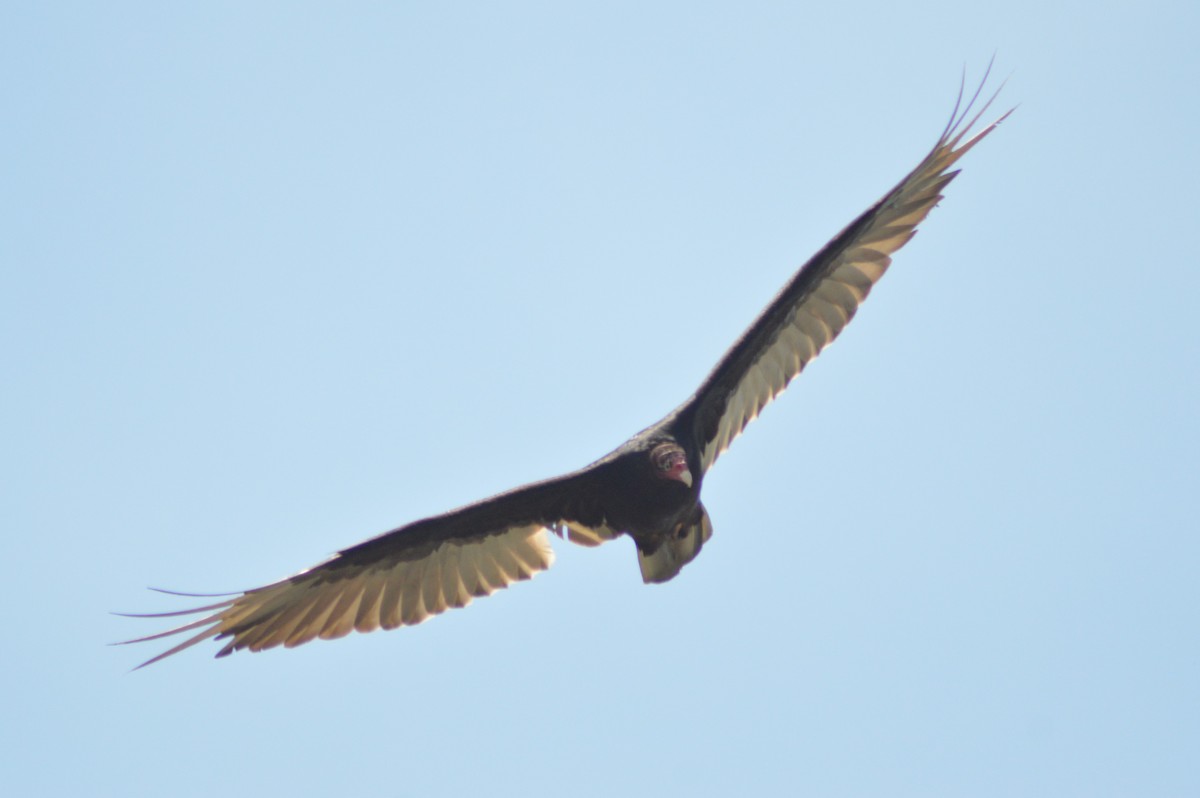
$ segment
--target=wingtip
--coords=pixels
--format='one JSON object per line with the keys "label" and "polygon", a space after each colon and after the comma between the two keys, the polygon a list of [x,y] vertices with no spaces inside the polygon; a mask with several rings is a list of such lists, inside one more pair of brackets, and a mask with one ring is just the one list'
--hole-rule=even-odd
{"label": "wingtip", "polygon": [[996,54],[992,55],[982,77],[968,101],[964,104],[966,81],[966,71],[965,64],[957,97],[949,120],[933,153],[949,151],[957,157],[967,152],[976,143],[1012,114],[1016,107],[1011,108],[963,143],[963,139],[968,135],[987,111],[995,102],[1006,85],[1009,78],[1004,78],[982,105],[975,111],[993,70]]}
{"label": "wingtip", "polygon": [[217,593],[204,593],[184,592],[150,586],[146,589],[156,592],[168,595],[193,598],[216,598],[243,595],[245,591],[240,591]]}

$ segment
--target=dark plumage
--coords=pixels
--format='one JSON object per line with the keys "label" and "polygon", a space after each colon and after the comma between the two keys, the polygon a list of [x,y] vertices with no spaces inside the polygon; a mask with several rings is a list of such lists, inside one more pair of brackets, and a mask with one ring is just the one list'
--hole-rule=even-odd
{"label": "dark plumage", "polygon": [[206,613],[199,621],[128,643],[152,640],[191,630],[200,631],[144,664],[149,664],[211,637],[225,642],[218,657],[246,647],[254,652],[280,645],[292,647],[312,640],[413,624],[529,577],[553,563],[548,532],[591,546],[625,534],[634,539],[644,582],[666,582],[698,554],[713,530],[700,498],[705,473],[745,427],[847,324],[891,262],[890,256],[908,241],[958,171],[949,171],[956,161],[1005,118],[1007,113],[964,142],[965,136],[984,111],[966,121],[971,104],[959,115],[958,106],[934,148],[904,179],[807,262],[720,361],[698,390],[672,413],[591,465],[564,476],[533,484],[436,516],[419,520],[349,548],[316,567],[283,580],[192,610],[148,616],[159,617]]}

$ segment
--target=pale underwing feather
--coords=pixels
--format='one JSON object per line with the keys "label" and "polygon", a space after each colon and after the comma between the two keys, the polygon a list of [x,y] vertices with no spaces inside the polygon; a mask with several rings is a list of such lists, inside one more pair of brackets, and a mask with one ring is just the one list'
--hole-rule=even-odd
{"label": "pale underwing feather", "polygon": [[335,639],[348,635],[355,628],[354,623],[357,610],[364,595],[364,586],[366,575],[364,574],[353,580],[331,611],[329,620],[320,634],[321,638],[326,640]]}
{"label": "pale underwing feather", "polygon": [[388,630],[398,628],[401,624],[401,608],[404,584],[408,574],[410,563],[406,561],[402,561],[393,567],[386,580],[383,593],[380,602],[380,624],[383,629]]}
{"label": "pale underwing feather", "polygon": [[461,572],[459,566],[458,557],[448,555],[440,559],[441,579],[448,606],[452,608],[459,608],[467,606],[472,600],[470,593],[464,586]]}
{"label": "pale underwing feather", "polygon": [[405,581],[402,592],[403,598],[403,604],[400,615],[402,624],[407,626],[416,625],[427,618],[423,597],[424,592],[423,588],[426,575],[426,565],[430,560],[428,558],[411,562],[408,571],[404,576]]}
{"label": "pale underwing feather", "polygon": [[361,633],[372,632],[380,627],[380,618],[379,609],[386,577],[382,569],[374,569],[366,573],[358,610],[355,616],[354,629]]}
{"label": "pale underwing feather", "polygon": [[[609,526],[609,518],[626,518],[628,513],[596,500],[597,478],[613,455],[580,471],[515,490],[389,532],[343,551],[325,563],[287,579],[213,604],[161,617],[205,612],[205,616],[168,631],[125,642],[142,642],[190,632],[191,636],[138,667],[148,665],[212,637],[224,642],[218,657],[242,649],[258,650],[412,624],[536,575],[554,562],[549,533],[592,547],[624,533]],[[818,253],[796,275],[724,357],[691,399],[648,433],[661,428],[699,450],[701,477],[749,424],[843,330],[891,263],[891,255],[911,240],[918,225],[941,198],[941,193],[956,174],[953,164],[1009,115],[1005,114],[969,139],[964,139],[992,101],[967,122],[973,100],[959,116],[957,108],[936,146],[908,176]],[[706,512],[697,502],[698,514],[670,530],[664,541],[634,534],[645,581],[669,580],[698,553],[713,531]]]}
{"label": "pale underwing feather", "polygon": [[[924,160],[890,192],[805,265],[789,285],[722,360],[697,394],[701,403],[697,422],[702,443],[701,469],[706,472],[744,429],[845,327],[892,261],[890,256],[915,236],[915,229],[941,198],[941,192],[957,173],[949,168],[1009,115],[1005,114],[960,145],[964,137],[991,103],[990,99],[969,122],[970,103],[960,117],[957,109],[941,138]],[[747,362],[747,346],[758,346]]]}
{"label": "pale underwing feather", "polygon": [[427,562],[422,585],[422,602],[429,615],[435,615],[445,611],[448,607],[443,597],[442,570],[438,561],[434,559]]}
{"label": "pale underwing feather", "polygon": [[345,574],[335,570],[336,560],[280,582],[204,608],[213,614],[172,630],[127,642],[141,642],[199,629],[204,630],[142,665],[144,666],[210,638],[230,638],[218,656],[243,648],[258,651],[279,646],[294,647],[318,638],[335,639],[352,631],[367,632],[376,629],[415,625],[450,608],[468,605],[474,596],[483,596],[530,577],[552,565],[553,553],[544,526],[527,524],[469,541],[445,541],[422,558],[344,568]]}

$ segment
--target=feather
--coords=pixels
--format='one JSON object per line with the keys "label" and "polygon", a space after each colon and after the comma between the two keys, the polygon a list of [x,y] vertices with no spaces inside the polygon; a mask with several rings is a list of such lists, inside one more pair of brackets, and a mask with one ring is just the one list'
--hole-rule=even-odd
{"label": "feather", "polygon": [[342,637],[350,633],[409,626],[533,576],[553,564],[550,532],[588,547],[628,534],[635,541],[644,582],[667,582],[697,556],[713,529],[699,496],[703,476],[746,427],[844,329],[891,264],[891,256],[908,242],[957,174],[954,164],[1007,117],[1008,113],[966,138],[994,98],[970,115],[984,83],[963,107],[963,91],[936,145],[907,176],[807,262],[727,352],[692,397],[665,418],[590,465],[566,475],[512,490],[443,514],[413,522],[343,550],[323,563],[283,580],[192,609],[153,614],[144,617],[203,616],[173,629],[126,642],[152,641],[183,633],[191,636],[142,664],[146,666],[211,638],[223,642],[217,656]]}
{"label": "feather", "polygon": [[[760,410],[783,391],[793,378],[843,330],[891,262],[891,255],[914,237],[918,225],[941,199],[941,193],[959,171],[950,169],[966,152],[1004,120],[1011,110],[958,146],[992,100],[964,126],[971,104],[960,115],[958,104],[937,144],[915,169],[880,200],[809,260],[715,367],[699,391],[673,414],[678,424],[689,425],[701,452],[701,470],[706,472],[758,413],[745,411],[750,407]],[[792,327],[802,333],[800,339],[789,333]]]}

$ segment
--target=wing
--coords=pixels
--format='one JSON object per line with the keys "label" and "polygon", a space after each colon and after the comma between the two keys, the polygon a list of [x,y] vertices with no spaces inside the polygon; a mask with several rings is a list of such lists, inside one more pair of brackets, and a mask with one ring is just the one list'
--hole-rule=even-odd
{"label": "wing", "polygon": [[964,125],[979,90],[959,115],[962,93],[946,128],[931,152],[895,187],[811,258],[725,355],[692,398],[674,413],[676,423],[692,435],[701,457],[701,470],[705,473],[748,424],[842,331],[891,262],[891,255],[912,238],[918,225],[942,197],[941,192],[958,173],[949,168],[1009,115],[1009,111],[964,142],[964,138],[995,97]]}
{"label": "wing", "polygon": [[335,639],[354,631],[365,632],[417,624],[448,609],[466,606],[476,597],[485,596],[548,568],[555,558],[547,534],[549,530],[585,545],[595,545],[618,534],[606,525],[602,502],[604,461],[559,479],[532,484],[451,512],[412,523],[342,551],[320,565],[270,585],[253,589],[219,602],[187,610],[134,617],[173,617],[207,613],[203,618],[167,631],[125,642],[133,644],[197,630],[194,635],[137,667],[146,666],[210,638],[227,641],[217,657],[242,649],[258,651],[282,645],[290,648],[317,638]]}

